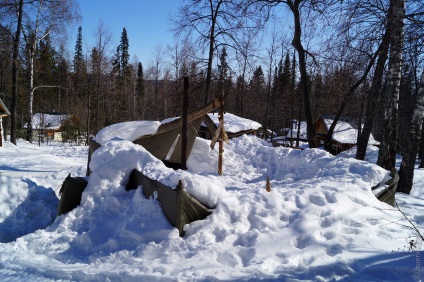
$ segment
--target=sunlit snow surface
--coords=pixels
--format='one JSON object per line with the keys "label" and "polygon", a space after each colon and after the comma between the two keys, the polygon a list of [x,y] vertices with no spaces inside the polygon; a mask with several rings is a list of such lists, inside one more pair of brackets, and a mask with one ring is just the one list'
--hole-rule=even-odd
{"label": "sunlit snow surface", "polygon": [[[224,177],[217,174],[217,151],[210,150],[209,141],[197,139],[188,162],[188,171],[175,171],[167,168],[143,148],[121,138],[105,138],[104,144],[93,156],[90,166],[93,171],[79,207],[67,214],[54,219],[58,202],[58,188],[67,175],[85,176],[87,147],[52,145],[39,147],[21,141],[16,147],[8,143],[0,150],[0,240],[5,244],[0,244],[0,281],[40,281],[53,280],[76,281],[236,281],[244,280],[291,281],[411,281],[424,275],[416,266],[422,253],[407,251],[408,241],[417,237],[397,210],[377,200],[369,189],[386,177],[386,171],[372,164],[341,157],[334,157],[318,149],[300,151],[281,147],[275,148],[254,137],[243,136],[225,145],[224,162]],[[145,199],[137,189],[126,193],[124,187],[133,168],[139,169],[148,176],[172,187],[181,179],[189,192],[215,209],[207,219],[185,226],[186,236],[180,239],[177,230],[168,223],[155,199]],[[401,207],[420,230],[424,230],[424,171],[417,169],[414,189],[411,196],[398,196]],[[272,192],[266,192],[265,186],[267,176],[271,179]],[[370,149],[370,162],[376,150]]]}

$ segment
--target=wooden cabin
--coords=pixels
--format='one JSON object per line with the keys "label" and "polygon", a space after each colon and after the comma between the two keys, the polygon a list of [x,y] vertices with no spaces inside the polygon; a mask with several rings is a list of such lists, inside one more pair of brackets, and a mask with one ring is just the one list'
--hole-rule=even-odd
{"label": "wooden cabin", "polygon": [[[336,126],[334,130],[330,145],[331,145],[329,152],[334,155],[336,155],[353,147],[357,144],[358,124],[357,120],[347,117],[341,117]],[[316,121],[314,125],[316,133],[315,140],[319,146],[323,146],[328,135],[328,131],[334,119],[334,116],[329,116],[321,115]],[[371,134],[369,142],[370,145],[380,145]]]}
{"label": "wooden cabin", "polygon": [[[33,139],[37,141],[40,137],[43,141],[45,139],[48,141],[59,141],[57,142],[67,141],[68,139],[72,139],[72,142],[79,134],[79,130],[81,132],[82,124],[76,116],[72,114],[48,113],[36,113],[33,118]],[[27,128],[27,124],[23,127]],[[67,135],[73,135],[71,137]]]}
{"label": "wooden cabin", "polygon": [[3,138],[4,140],[3,131],[3,123],[2,121],[3,117],[6,117],[10,115],[10,113],[9,111],[2,100],[0,98],[0,147],[4,146],[3,145]]}

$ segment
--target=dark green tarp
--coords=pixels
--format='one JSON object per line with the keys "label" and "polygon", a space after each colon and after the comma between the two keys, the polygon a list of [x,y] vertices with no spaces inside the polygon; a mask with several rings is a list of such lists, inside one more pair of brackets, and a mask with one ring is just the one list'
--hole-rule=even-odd
{"label": "dark green tarp", "polygon": [[399,179],[399,175],[397,171],[395,170],[390,173],[392,178],[386,182],[385,183],[381,183],[374,187],[372,187],[372,191],[382,187],[383,186],[385,186],[385,189],[384,189],[376,195],[377,199],[390,205],[394,207],[395,205],[395,194],[396,192]]}
{"label": "dark green tarp", "polygon": [[62,185],[60,192],[61,196],[59,203],[57,214],[58,216],[62,214],[66,213],[72,210],[79,205],[81,201],[81,197],[82,193],[87,185],[87,180],[81,177],[72,177],[69,175],[65,180]]}
{"label": "dark green tarp", "polygon": [[194,221],[203,219],[211,214],[210,208],[187,193],[180,180],[177,189],[173,189],[144,175],[138,170],[134,169],[131,173],[129,181],[126,187],[126,190],[137,189],[140,185],[146,198],[151,198],[153,197],[158,200],[163,210],[165,215],[170,223],[179,230],[180,236],[184,236],[183,226]]}

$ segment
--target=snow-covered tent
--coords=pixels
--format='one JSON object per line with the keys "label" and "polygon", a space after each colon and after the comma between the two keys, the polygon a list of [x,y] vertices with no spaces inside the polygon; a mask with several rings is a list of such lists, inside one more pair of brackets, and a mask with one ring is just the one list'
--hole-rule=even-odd
{"label": "snow-covered tent", "polygon": [[[256,135],[261,128],[263,128],[261,124],[255,121],[240,117],[233,114],[226,112],[228,113],[224,113],[224,126],[227,133],[229,139],[234,138],[240,136],[244,134],[252,134]],[[219,115],[217,114],[210,113],[204,116],[202,124],[199,130],[199,135],[206,139],[212,139],[216,129],[218,128],[219,122]]]}
{"label": "snow-covered tent", "polygon": [[[91,155],[104,144],[108,141],[117,138],[127,140],[142,146],[155,157],[160,160],[169,167],[180,168],[183,161],[184,155],[187,160],[193,147],[196,138],[202,121],[208,120],[208,113],[222,105],[221,100],[218,99],[205,106],[187,115],[187,121],[189,125],[187,127],[186,154],[183,154],[182,127],[183,122],[181,118],[173,118],[165,120],[161,122],[155,121],[137,121],[121,123],[109,126],[99,131],[95,137],[90,139],[87,171],[87,175],[90,175],[89,165],[91,160]],[[159,202],[168,220],[171,224],[179,229],[180,236],[184,236],[183,226],[187,223],[204,218],[210,214],[209,208],[198,200],[187,193],[180,182],[177,189],[165,185],[149,178],[139,171],[134,168],[129,178],[130,179],[126,186],[127,190],[141,188],[144,195],[148,198],[154,196]],[[80,191],[77,196],[69,198],[79,198]],[[66,202],[62,204],[66,207]]]}
{"label": "snow-covered tent", "polygon": [[[162,161],[167,165],[171,167],[177,168],[181,165],[182,145],[181,131],[182,129],[182,119],[179,117],[166,119],[162,121],[134,121],[121,123],[109,126],[101,130],[96,134],[95,138],[90,141],[90,154],[104,143],[113,138],[118,138],[125,139],[134,143],[142,146],[158,159]],[[188,114],[187,121],[188,122],[187,133],[186,160],[188,159],[196,137],[197,137],[202,122],[206,123],[210,120],[208,113],[220,107],[222,102],[218,99],[197,110]],[[225,123],[224,127],[232,129],[231,124]]]}

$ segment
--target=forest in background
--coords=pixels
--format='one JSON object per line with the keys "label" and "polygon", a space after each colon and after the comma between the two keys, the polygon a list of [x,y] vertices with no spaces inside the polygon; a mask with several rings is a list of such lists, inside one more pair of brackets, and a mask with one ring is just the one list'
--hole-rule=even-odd
{"label": "forest in background", "polygon": [[[84,26],[72,31],[65,28],[78,21],[77,3],[73,0],[0,0],[0,93],[2,99],[12,112],[12,117],[5,119],[5,130],[15,144],[17,138],[31,138],[24,125],[32,122],[32,115],[38,112],[75,114],[82,122],[83,131],[92,134],[110,124],[132,120],[158,120],[181,115],[183,77],[189,77],[190,110],[197,108],[224,93],[226,111],[260,122],[266,128],[278,133],[282,128],[291,126],[290,120],[305,120],[308,125],[308,144],[315,148],[313,122],[322,114],[335,116],[328,138],[340,117],[347,116],[360,120],[357,159],[364,159],[370,133],[382,143],[378,164],[389,170],[394,168],[395,153],[403,154],[401,173],[405,173],[406,191],[412,184],[411,174],[421,139],[424,101],[423,81],[419,78],[423,72],[424,4],[418,0],[383,0],[379,1],[347,0],[343,1],[329,0],[189,0],[181,1],[181,7],[169,24],[175,35],[174,44],[167,46],[158,46],[145,67],[135,58],[130,58],[128,51],[131,41],[123,26],[118,45],[112,45],[114,36],[103,22],[99,22],[90,50],[83,50],[82,42]],[[67,33],[78,33],[74,50],[65,50]]]}

